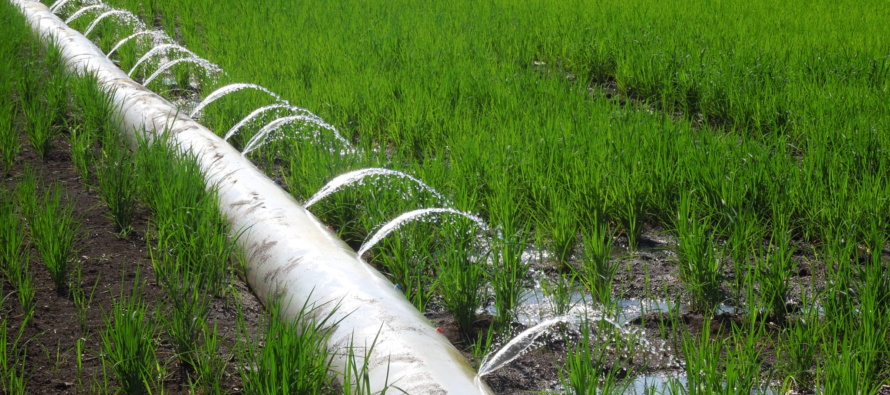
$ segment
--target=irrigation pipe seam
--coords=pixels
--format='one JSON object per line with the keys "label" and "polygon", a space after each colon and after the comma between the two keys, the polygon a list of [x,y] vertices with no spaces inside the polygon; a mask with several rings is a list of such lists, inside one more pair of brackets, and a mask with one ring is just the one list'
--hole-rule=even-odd
{"label": "irrigation pipe seam", "polygon": [[267,305],[279,298],[288,307],[284,318],[293,318],[304,302],[318,307],[320,316],[331,315],[338,324],[330,328],[328,350],[334,354],[334,367],[342,372],[347,368],[347,347],[352,343],[358,356],[357,364],[362,367],[365,347],[374,347],[367,363],[372,392],[382,391],[387,383],[411,394],[460,394],[491,393],[487,387],[474,384],[475,373],[456,348],[429,323],[385,277],[365,263],[343,242],[231,146],[206,128],[184,115],[169,102],[132,80],[83,35],[67,26],[42,3],[28,0],[9,0],[20,8],[31,27],[45,41],[58,45],[69,68],[76,73],[91,72],[97,74],[100,87],[112,90],[121,131],[130,135],[145,133],[149,136],[167,133],[183,149],[197,154],[207,185],[217,185],[222,211],[235,231],[244,231],[237,240],[245,252],[248,282],[261,301]]}

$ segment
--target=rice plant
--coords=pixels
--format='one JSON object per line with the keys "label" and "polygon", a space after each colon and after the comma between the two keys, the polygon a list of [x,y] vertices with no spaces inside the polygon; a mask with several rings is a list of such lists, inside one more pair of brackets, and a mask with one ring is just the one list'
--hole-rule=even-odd
{"label": "rice plant", "polygon": [[757,261],[757,267],[759,283],[758,289],[761,302],[767,313],[779,324],[783,324],[786,320],[788,299],[790,290],[790,280],[794,273],[796,266],[791,258],[794,250],[791,244],[790,231],[787,224],[775,224],[769,250],[763,254]]}
{"label": "rice plant", "polygon": [[740,327],[732,329],[729,338],[723,338],[724,334],[721,329],[713,331],[711,319],[705,319],[698,335],[692,335],[681,329],[681,344],[686,363],[687,381],[683,392],[691,394],[733,394],[755,392],[761,392],[764,381],[761,376],[759,357],[762,351],[759,339],[764,328],[752,314]]}
{"label": "rice plant", "polygon": [[68,290],[70,270],[76,256],[76,244],[80,237],[79,232],[80,222],[74,215],[74,205],[70,203],[62,205],[62,188],[57,184],[53,184],[42,192],[41,207],[35,210],[30,220],[30,231],[41,258],[49,271],[57,293],[64,296]]}
{"label": "rice plant", "polygon": [[613,279],[618,268],[619,261],[612,259],[613,239],[608,223],[595,218],[595,222],[587,229],[583,233],[584,254],[580,266],[576,271],[579,278],[597,303],[606,304],[611,301]]}
{"label": "rice plant", "polygon": [[482,265],[487,255],[472,257],[470,255],[472,251],[468,245],[460,244],[448,249],[441,255],[437,267],[437,290],[441,297],[445,309],[452,313],[460,329],[468,336],[472,336],[477,309],[482,305],[487,298],[487,292],[485,286],[486,278],[485,271]]}
{"label": "rice plant", "polygon": [[700,217],[697,213],[693,197],[685,194],[681,199],[676,220],[676,228],[678,239],[678,245],[677,250],[679,259],[681,278],[690,296],[692,307],[706,311],[712,311],[722,300],[721,290],[722,278],[722,263],[717,254],[715,239],[708,224],[708,219]]}
{"label": "rice plant", "polygon": [[156,317],[152,317],[150,310],[142,298],[140,281],[137,275],[129,295],[122,291],[120,297],[116,300],[112,309],[104,318],[105,328],[101,334],[102,360],[104,366],[110,367],[119,381],[122,390],[129,394],[143,394],[152,393],[152,389],[163,375],[163,368],[156,356],[158,328]]}
{"label": "rice plant", "polygon": [[30,268],[30,254],[26,244],[26,238],[25,225],[16,209],[17,204],[14,194],[4,190],[0,192],[0,270],[15,287],[18,300],[27,319],[31,317],[36,306],[34,281]]}
{"label": "rice plant", "polygon": [[20,135],[15,127],[14,118],[16,114],[13,102],[7,98],[2,96],[7,94],[0,89],[0,173],[4,174],[8,174],[15,162],[21,150]]}
{"label": "rice plant", "polygon": [[567,391],[574,394],[583,395],[622,393],[627,390],[630,382],[622,382],[621,378],[626,375],[627,363],[628,358],[621,357],[611,361],[611,348],[605,338],[604,333],[613,327],[609,324],[599,321],[602,325],[595,325],[590,319],[585,317],[581,322],[579,335],[576,342],[570,346],[564,367],[560,372],[560,382]]}
{"label": "rice plant", "polygon": [[100,279],[98,276],[91,287],[83,282],[83,264],[78,264],[75,268],[75,277],[70,290],[71,299],[75,307],[75,315],[81,330],[82,334],[86,335],[89,329],[89,311]]}
{"label": "rice plant", "polygon": [[221,346],[222,339],[218,333],[216,323],[211,327],[205,320],[201,320],[201,327],[200,329],[202,340],[194,358],[195,364],[195,377],[193,381],[193,387],[202,393],[207,394],[221,394],[225,393],[222,385],[226,376],[226,369],[231,356],[224,355]]}
{"label": "rice plant", "polygon": [[53,125],[55,121],[55,109],[49,106],[46,102],[39,100],[34,100],[28,103],[24,103],[23,112],[27,120],[25,130],[28,141],[40,158],[45,158],[51,147],[58,132]]}
{"label": "rice plant", "polygon": [[506,236],[502,239],[495,240],[492,255],[493,263],[488,273],[488,280],[492,287],[495,307],[497,311],[497,322],[504,324],[512,322],[515,309],[521,302],[520,296],[525,287],[526,277],[529,267],[528,263],[523,261],[522,254],[526,247],[527,237],[520,233],[514,236]]}
{"label": "rice plant", "polygon": [[238,353],[239,360],[243,366],[239,371],[245,391],[251,394],[274,394],[283,393],[324,394],[332,388],[331,363],[333,357],[325,348],[326,338],[325,328],[335,324],[331,315],[313,318],[313,307],[304,304],[294,317],[287,317],[283,312],[283,306],[279,305],[270,306],[262,339],[251,339],[247,333],[243,333],[247,339]]}
{"label": "rice plant", "polygon": [[117,138],[108,138],[103,147],[103,155],[96,172],[99,189],[102,198],[109,210],[109,216],[113,221],[120,237],[126,237],[130,232],[133,219],[137,206],[137,188],[138,182],[133,161],[122,146],[122,142]]}

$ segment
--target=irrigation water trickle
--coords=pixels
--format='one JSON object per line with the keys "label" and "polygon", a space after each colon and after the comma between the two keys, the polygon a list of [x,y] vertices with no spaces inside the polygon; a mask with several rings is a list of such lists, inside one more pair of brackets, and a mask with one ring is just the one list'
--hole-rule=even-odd
{"label": "irrigation water trickle", "polygon": [[191,57],[197,58],[198,56],[193,52],[184,47],[177,44],[167,43],[155,46],[140,57],[128,73],[128,76],[132,76],[139,66],[149,59],[158,54],[166,52],[170,50],[177,50],[185,53]]}
{"label": "irrigation water trickle", "polygon": [[285,125],[298,122],[303,122],[314,125],[331,131],[337,139],[346,147],[348,151],[352,151],[352,146],[346,139],[342,137],[337,129],[315,116],[299,115],[294,115],[276,119],[266,125],[249,140],[242,151],[242,155],[246,155],[265,144],[269,139],[269,135]]}
{"label": "irrigation water trickle", "polygon": [[143,86],[147,86],[155,79],[164,72],[180,63],[192,63],[203,68],[208,72],[216,72],[221,73],[222,71],[219,67],[203,58],[195,57],[189,57],[187,58],[175,59],[163,64],[150,76],[142,83]]}
{"label": "irrigation water trickle", "polygon": [[152,30],[143,30],[132,34],[121,40],[117,43],[114,46],[106,55],[106,58],[110,58],[110,56],[116,52],[121,46],[133,39],[142,36],[146,35],[150,35],[154,38],[155,42],[172,41],[167,35],[160,31]]}
{"label": "irrigation water trickle", "polygon": [[268,94],[278,101],[287,104],[289,103],[279,95],[264,87],[259,85],[248,83],[233,83],[219,88],[205,97],[189,114],[190,117],[196,117],[203,108],[220,98],[229,94],[245,89],[250,89],[259,90]]}
{"label": "irrigation water trickle", "polygon": [[433,215],[452,214],[464,217],[471,220],[476,223],[483,232],[489,232],[490,228],[482,219],[470,213],[464,212],[451,208],[428,208],[424,209],[419,209],[404,213],[384,225],[374,233],[372,237],[361,246],[357,253],[360,257],[362,255],[388,235],[407,223]]}
{"label": "irrigation water trickle", "polygon": [[243,127],[248,123],[252,121],[267,112],[278,109],[285,109],[297,113],[294,115],[305,115],[310,117],[314,117],[320,122],[325,123],[322,119],[308,110],[303,108],[282,103],[273,104],[258,108],[243,118],[228,131],[224,136],[224,140],[227,140],[236,134]]}
{"label": "irrigation water trickle", "polygon": [[144,26],[140,20],[131,12],[123,10],[111,10],[113,11],[108,11],[102,14],[95,19],[90,24],[85,30],[83,34],[88,37],[92,30],[97,26],[99,22],[111,16],[116,16],[121,17],[128,22],[134,25],[138,28],[143,28]]}
{"label": "irrigation water trickle", "polygon": [[92,5],[84,7],[80,9],[74,13],[65,20],[65,24],[69,24],[75,20],[79,18],[88,12],[97,9],[108,9],[108,6],[100,3],[101,4]]}
{"label": "irrigation water trickle", "polygon": [[[49,10],[54,13],[59,10],[67,4],[73,0],[58,0],[50,6]],[[86,1],[87,4],[95,4],[95,1]]]}
{"label": "irrigation water trickle", "polygon": [[499,350],[493,354],[486,355],[483,359],[475,379],[481,389],[481,378],[486,375],[494,372],[522,355],[527,350],[534,345],[536,339],[556,324],[569,322],[570,317],[562,316],[544,321],[527,329],[514,337]]}
{"label": "irrigation water trickle", "polygon": [[342,174],[336,177],[325,185],[304,203],[304,207],[308,208],[319,201],[345,187],[363,182],[366,178],[374,176],[390,176],[403,178],[414,182],[417,186],[430,193],[442,202],[450,206],[451,204],[448,200],[434,189],[420,180],[406,173],[400,171],[382,168],[365,168]]}

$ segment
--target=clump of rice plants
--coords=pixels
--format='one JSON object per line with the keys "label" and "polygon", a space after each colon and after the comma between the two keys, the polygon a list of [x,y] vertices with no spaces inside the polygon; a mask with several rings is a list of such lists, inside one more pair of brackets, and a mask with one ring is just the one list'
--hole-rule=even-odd
{"label": "clump of rice plants", "polygon": [[474,250],[472,244],[475,238],[472,230],[465,227],[456,227],[454,231],[454,237],[439,257],[437,267],[437,291],[441,296],[444,307],[453,314],[458,326],[465,335],[472,336],[477,309],[487,300],[486,279],[484,265],[489,251],[473,256]]}
{"label": "clump of rice plants", "polygon": [[97,158],[94,152],[94,144],[98,138],[114,135],[116,131],[112,130],[111,119],[113,107],[112,99],[112,92],[104,92],[97,88],[97,78],[94,74],[89,73],[73,78],[72,85],[74,90],[75,112],[80,117],[74,122],[68,122],[69,135],[68,139],[71,147],[71,158],[78,173],[86,184],[90,183],[90,170],[96,163]]}
{"label": "clump of rice plants", "polygon": [[759,298],[767,313],[779,324],[784,324],[787,316],[787,305],[790,288],[790,280],[793,275],[796,265],[791,259],[794,249],[791,243],[791,234],[787,220],[774,224],[773,232],[770,244],[770,250],[762,253],[757,262],[757,276],[759,284]]}
{"label": "clump of rice plants", "polygon": [[[80,223],[74,214],[74,207],[72,203],[62,204],[62,187],[57,184],[53,184],[43,191],[40,201],[40,208],[34,208],[30,218],[30,231],[41,258],[49,271],[57,292],[61,295],[67,294],[71,267],[76,257],[76,244],[79,239],[79,231]],[[23,197],[24,199],[37,201],[37,196]]]}
{"label": "clump of rice plants", "polygon": [[223,355],[221,349],[221,338],[217,330],[216,323],[211,327],[206,321],[199,319],[201,323],[200,330],[203,341],[200,344],[193,359],[194,361],[195,376],[193,380],[193,388],[205,394],[224,394],[222,386],[223,381],[226,376],[226,368],[230,356]]}
{"label": "clump of rice plants", "polygon": [[690,296],[692,306],[703,311],[712,311],[721,302],[722,266],[720,258],[717,256],[716,243],[708,225],[708,219],[699,217],[695,201],[690,193],[681,198],[676,221],[676,230],[679,244],[677,248],[680,266],[681,279],[684,283]]}
{"label": "clump of rice plants", "polygon": [[261,339],[253,339],[245,332],[246,341],[242,344],[237,356],[243,366],[239,371],[246,392],[260,394],[283,393],[324,394],[333,387],[333,378],[331,374],[331,363],[333,355],[329,354],[325,346],[327,338],[325,329],[336,324],[331,315],[320,317],[313,317],[314,309],[308,305],[303,305],[294,317],[289,317],[283,313],[284,305],[276,304],[269,307],[265,328]]}
{"label": "clump of rice plants", "polygon": [[[23,349],[20,349],[21,331],[10,344],[8,334],[8,321],[5,316],[0,322],[0,389],[6,394],[23,395],[27,393],[26,389],[27,379],[25,369],[25,364],[26,354]],[[0,299],[0,308],[3,305],[1,297]]]}
{"label": "clump of rice plants", "polygon": [[138,183],[133,160],[123,146],[119,138],[108,138],[103,145],[103,157],[98,165],[96,174],[101,195],[109,210],[109,216],[113,221],[120,237],[125,237],[130,233],[133,219],[137,206],[137,187]]}
{"label": "clump of rice plants", "polygon": [[580,333],[576,341],[570,348],[566,359],[565,368],[560,371],[560,380],[563,386],[571,393],[581,395],[588,395],[618,393],[623,393],[629,386],[630,382],[622,382],[621,378],[627,374],[626,368],[627,360],[633,357],[629,356],[612,361],[608,361],[611,347],[608,341],[604,340],[604,334],[615,327],[604,321],[596,321],[600,325],[595,325],[589,318],[584,317],[580,325]]}
{"label": "clump of rice plants", "polygon": [[[7,93],[0,86],[0,173],[5,175],[11,170],[14,163],[22,148],[18,131],[14,127],[15,106],[12,101],[6,97]],[[0,68],[0,74],[7,75],[7,73],[3,73]]]}
{"label": "clump of rice plants", "polygon": [[164,137],[152,142],[142,141],[135,155],[135,160],[139,169],[141,198],[152,211],[153,219],[151,236],[157,241],[154,260],[157,278],[175,280],[175,274],[184,271],[192,272],[199,288],[214,295],[220,292],[226,275],[229,271],[230,256],[234,245],[228,238],[228,227],[220,212],[215,192],[205,190],[203,177],[195,159],[187,154],[178,153]]}
{"label": "clump of rice plants", "polygon": [[687,381],[684,386],[685,393],[718,393],[732,394],[743,392],[757,391],[765,382],[761,372],[760,357],[763,351],[760,343],[764,330],[764,323],[751,314],[742,324],[733,328],[728,338],[724,338],[720,330],[712,331],[711,320],[705,319],[698,335],[693,335],[685,330],[681,330],[680,341],[682,352],[686,362]]}
{"label": "clump of rice plants", "polygon": [[584,256],[576,272],[580,280],[591,294],[595,301],[605,305],[611,301],[613,279],[618,268],[619,261],[612,259],[611,255],[613,247],[613,235],[608,224],[595,218],[594,223],[583,232]]}
{"label": "clump of rice plants", "polygon": [[16,294],[25,315],[26,320],[31,317],[36,306],[34,282],[30,267],[30,254],[26,244],[26,238],[25,225],[16,209],[16,198],[12,192],[0,190],[0,270],[16,288]]}
{"label": "clump of rice plants", "polygon": [[129,295],[122,292],[111,311],[105,316],[105,330],[101,334],[103,366],[110,367],[118,379],[124,392],[130,394],[148,394],[163,375],[163,368],[156,356],[158,328],[156,318],[152,316],[141,295],[142,286],[137,275]]}

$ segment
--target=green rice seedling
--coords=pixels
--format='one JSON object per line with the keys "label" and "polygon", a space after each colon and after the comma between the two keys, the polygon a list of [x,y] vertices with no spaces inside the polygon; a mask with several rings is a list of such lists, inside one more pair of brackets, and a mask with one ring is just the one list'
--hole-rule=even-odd
{"label": "green rice seedling", "polygon": [[112,123],[112,117],[113,103],[111,99],[113,92],[105,91],[101,88],[97,88],[98,80],[95,74],[87,73],[73,78],[71,84],[75,106],[74,111],[75,115],[70,122],[66,122],[69,133],[68,139],[71,147],[71,158],[76,170],[86,184],[90,184],[90,169],[95,165],[98,158],[94,151],[96,140],[108,136],[116,136]]}
{"label": "green rice seedling", "polygon": [[114,103],[112,99],[114,95],[114,91],[108,91],[104,88],[98,87],[98,77],[92,73],[86,73],[75,78],[72,83],[72,87],[74,91],[74,101],[83,121],[83,126],[95,137],[93,138],[106,136],[113,131],[112,118],[114,107]]}
{"label": "green rice seedling", "polygon": [[75,345],[74,349],[75,353],[75,365],[77,377],[77,386],[79,389],[82,385],[83,371],[83,357],[86,338],[81,337],[75,340]]}
{"label": "green rice seedling", "polygon": [[470,350],[473,356],[473,363],[476,368],[479,368],[485,357],[491,351],[492,347],[495,343],[496,338],[495,335],[496,329],[494,325],[492,325],[477,334],[475,341],[470,346]]}
{"label": "green rice seedling", "polygon": [[137,207],[137,188],[138,182],[135,178],[134,163],[117,139],[112,138],[104,144],[102,161],[98,164],[96,173],[101,196],[109,210],[109,216],[113,221],[119,237],[123,238],[127,236],[131,230],[132,221]]}
{"label": "green rice seedling", "polygon": [[153,238],[158,242],[153,252],[153,261],[158,278],[175,280],[169,284],[179,284],[176,275],[189,271],[196,282],[192,285],[212,295],[218,294],[222,289],[234,243],[228,239],[228,228],[220,213],[215,193],[204,189],[203,177],[193,157],[177,154],[163,139],[150,144],[141,141],[135,155],[140,181],[140,196],[153,212]]}
{"label": "green rice seedling", "polygon": [[486,278],[482,263],[488,255],[471,257],[471,247],[466,244],[458,244],[444,250],[437,264],[437,291],[441,295],[443,306],[454,315],[456,323],[463,333],[472,338],[477,309],[488,298],[485,286]]}
{"label": "green rice seedling", "polygon": [[576,289],[576,284],[578,280],[577,272],[567,273],[568,274],[557,275],[552,280],[545,277],[541,279],[541,287],[544,294],[547,299],[554,314],[560,316],[567,314],[579,301],[573,300]]}
{"label": "green rice seedling", "polygon": [[194,389],[205,394],[221,394],[225,393],[222,385],[226,375],[226,368],[230,358],[222,354],[220,347],[222,340],[218,333],[216,323],[212,327],[203,319],[201,325],[202,342],[199,347],[195,361],[195,377],[193,383]]}
{"label": "green rice seedling", "polygon": [[752,315],[741,327],[734,328],[730,337],[726,339],[720,339],[720,331],[715,335],[719,338],[712,338],[711,320],[705,319],[700,335],[694,336],[685,331],[681,331],[682,352],[686,362],[687,381],[684,393],[693,394],[736,394],[742,392],[759,391],[762,383],[759,360],[761,352],[760,339],[763,333],[763,324]]}
{"label": "green rice seedling", "polygon": [[[430,235],[413,229],[407,229],[403,228],[384,239],[373,261],[380,261],[392,278],[393,282],[405,292],[408,298],[417,309],[424,311],[435,291],[432,277],[433,263],[431,259],[432,252]],[[428,224],[417,224],[426,229]]]}
{"label": "green rice seedling", "polygon": [[527,243],[527,233],[523,232],[516,235],[506,235],[502,238],[494,240],[493,263],[488,274],[488,280],[492,287],[495,307],[498,314],[496,318],[499,323],[506,324],[512,322],[514,311],[521,301],[520,297],[525,285],[526,277],[529,267],[528,263],[523,261],[522,255]]}
{"label": "green rice seedling", "polygon": [[0,389],[6,394],[19,394],[23,395],[27,393],[26,389],[25,354],[19,355],[18,344],[18,340],[10,344],[7,337],[8,333],[7,319],[4,318],[0,323]]}
{"label": "green rice seedling", "polygon": [[824,254],[821,258],[826,260],[828,283],[825,291],[821,298],[821,304],[825,311],[826,316],[837,317],[846,317],[858,308],[854,281],[855,273],[851,262],[857,258],[856,247],[849,232],[836,238],[827,239],[823,246]]}
{"label": "green rice seedling", "polygon": [[791,233],[788,227],[787,218],[778,222],[773,225],[773,232],[770,244],[770,250],[764,253],[757,262],[757,276],[759,284],[759,299],[769,315],[779,324],[784,324],[787,313],[786,306],[790,289],[790,280],[794,273],[796,265],[791,259],[794,249],[791,245]]}
{"label": "green rice seedling", "polygon": [[[24,331],[30,320],[30,316],[25,316],[17,332],[10,342],[9,332],[10,326],[7,318],[5,316],[0,322],[0,390],[7,394],[26,394],[27,377],[26,374],[26,365],[27,351],[25,345],[21,342]],[[2,288],[2,282],[0,285],[0,304],[1,310],[5,301],[5,293]]]}
{"label": "green rice seedling", "polygon": [[125,295],[122,290],[120,297],[115,302],[111,312],[104,317],[105,329],[101,334],[103,365],[110,366],[120,383],[123,392],[130,394],[146,394],[152,392],[152,387],[162,375],[161,365],[156,356],[158,328],[156,318],[151,317],[147,307],[141,296],[142,287],[137,273],[130,295]]}
{"label": "green rice seedling", "polygon": [[16,202],[12,193],[5,191],[0,191],[0,272],[4,273],[6,278],[15,286],[18,299],[26,317],[30,318],[36,306],[35,297],[35,289],[33,283],[33,277],[30,270],[30,254],[25,244],[26,238],[25,226],[15,209]]}
{"label": "green rice seedling", "polygon": [[632,178],[636,175],[627,169],[628,174],[623,176],[624,180],[614,189],[612,198],[614,202],[616,216],[613,217],[619,220],[626,236],[629,250],[635,250],[638,246],[642,222],[644,219],[645,199],[642,193],[637,189],[641,186]]}
{"label": "green rice seedling", "polygon": [[30,144],[41,159],[45,158],[52,145],[54,139],[58,133],[53,124],[54,120],[55,109],[50,107],[46,102],[39,100],[35,100],[30,102],[24,103],[23,111],[27,122],[25,129],[26,135]]}
{"label": "green rice seedling", "polygon": [[720,259],[717,255],[716,244],[707,222],[708,218],[702,218],[698,215],[692,195],[688,194],[681,197],[676,224],[676,230],[679,244],[677,248],[680,266],[681,279],[685,284],[690,295],[693,308],[711,312],[721,301],[722,265]]}
{"label": "green rice seedling", "polygon": [[[360,346],[355,344],[354,339],[351,339],[349,344],[346,348],[346,356],[347,364],[341,381],[343,392],[345,393],[367,395],[380,394],[384,394],[390,389],[405,393],[396,386],[388,384],[389,369],[384,382],[384,389],[378,392],[371,392],[370,378],[368,373],[372,354],[377,341],[377,336],[372,341],[370,345],[366,344]],[[358,363],[359,359],[363,363]]]}
{"label": "green rice seedling", "polygon": [[[610,364],[608,360],[611,353],[609,343],[603,340],[603,332],[613,328],[610,324],[600,325],[593,328],[590,319],[585,317],[582,321],[580,327],[580,335],[570,348],[564,367],[559,373],[561,385],[570,393],[581,395],[624,393],[631,382],[622,382],[621,378],[628,373],[626,363],[632,356],[625,357],[614,361]],[[606,324],[600,320],[600,324]]]}
{"label": "green rice seedling", "polygon": [[571,202],[566,199],[566,193],[554,185],[548,188],[549,194],[548,198],[549,206],[546,213],[538,216],[542,222],[538,224],[537,229],[541,236],[549,238],[549,242],[557,264],[561,268],[567,268],[571,259],[578,241],[578,234],[580,227],[577,214]]}
{"label": "green rice seedling", "polygon": [[75,307],[75,315],[79,324],[82,334],[86,335],[89,329],[89,312],[95,292],[98,286],[100,278],[98,276],[88,293],[82,279],[83,267],[83,263],[76,265],[75,272],[75,280],[70,288],[70,292],[73,303]]}
{"label": "green rice seedling", "polygon": [[15,199],[16,203],[21,209],[21,213],[23,218],[29,221],[36,216],[38,204],[37,193],[37,177],[34,170],[30,167],[26,166],[20,179],[15,188]]}
{"label": "green rice seedling", "polygon": [[619,261],[611,259],[613,234],[610,230],[608,223],[596,219],[593,225],[583,231],[584,254],[580,267],[575,270],[580,280],[598,303],[605,304],[610,303],[612,296],[612,284],[614,276],[618,269]]}
{"label": "green rice seedling", "polygon": [[731,230],[725,245],[728,256],[732,258],[733,270],[733,288],[736,300],[740,300],[745,290],[745,286],[751,266],[750,260],[762,247],[766,227],[759,221],[753,210],[743,209],[731,219]]}
{"label": "green rice seedling", "polygon": [[0,169],[4,175],[8,174],[21,150],[20,136],[14,125],[15,108],[13,102],[7,98],[2,96],[5,92],[0,91]]}
{"label": "green rice seedling", "polygon": [[783,329],[780,340],[777,344],[779,347],[783,362],[781,368],[792,386],[797,389],[806,390],[814,388],[820,339],[822,339],[825,326],[812,300],[804,299],[801,304],[809,307],[803,310]]}
{"label": "green rice seedling", "polygon": [[75,247],[78,240],[80,223],[74,216],[74,204],[61,205],[62,188],[58,185],[53,183],[42,195],[42,208],[36,209],[30,220],[30,229],[33,240],[45,265],[49,271],[57,292],[61,295],[68,293],[70,267],[76,256],[76,251]]}
{"label": "green rice seedling", "polygon": [[87,127],[71,125],[69,129],[69,144],[71,148],[71,158],[76,171],[86,185],[90,183],[90,172],[95,160],[92,150],[95,138]]}
{"label": "green rice seedling", "polygon": [[251,394],[272,394],[285,393],[322,394],[331,389],[333,383],[330,373],[332,356],[327,351],[325,345],[326,339],[325,328],[336,324],[330,315],[318,318],[313,318],[314,309],[307,304],[303,305],[295,317],[285,317],[281,304],[270,305],[262,340],[250,340],[250,336],[245,332],[246,342],[242,344],[237,356],[243,367],[239,370],[245,392]]}
{"label": "green rice seedling", "polygon": [[[177,272],[181,277],[176,278],[166,277],[161,280],[168,297],[169,312],[165,313],[168,319],[164,323],[164,329],[174,348],[177,357],[182,363],[183,368],[187,371],[193,371],[197,364],[202,326],[205,322],[207,316],[212,295],[197,286],[194,274],[183,271]],[[173,272],[163,273],[164,276],[170,276]]]}

